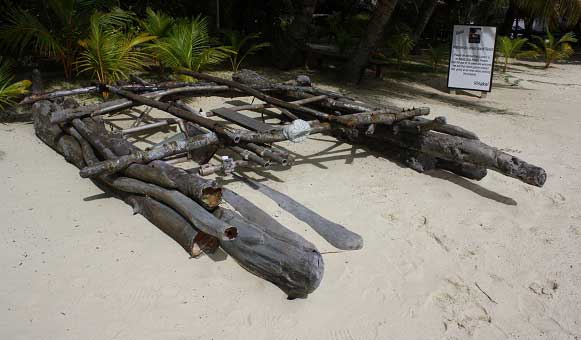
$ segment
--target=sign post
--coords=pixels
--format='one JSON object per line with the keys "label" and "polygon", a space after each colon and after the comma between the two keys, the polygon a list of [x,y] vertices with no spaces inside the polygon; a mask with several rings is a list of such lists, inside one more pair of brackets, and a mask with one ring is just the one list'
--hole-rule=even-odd
{"label": "sign post", "polygon": [[464,25],[454,25],[448,73],[448,88],[452,91],[459,89],[481,91],[484,98],[490,90],[491,92],[496,40],[496,27],[486,26]]}

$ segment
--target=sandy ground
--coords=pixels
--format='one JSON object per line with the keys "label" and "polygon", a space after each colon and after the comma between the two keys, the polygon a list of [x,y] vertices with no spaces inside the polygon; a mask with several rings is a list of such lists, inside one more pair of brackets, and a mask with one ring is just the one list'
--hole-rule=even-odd
{"label": "sandy ground", "polygon": [[[32,126],[24,123],[0,124],[0,271],[0,339],[335,339],[581,339],[581,180],[577,171],[581,165],[581,66],[560,65],[547,71],[521,65],[513,68],[508,81],[497,75],[495,88],[486,100],[467,95],[452,96],[442,91],[443,83],[432,80],[432,86],[400,81],[368,80],[363,88],[351,88],[349,93],[410,106],[429,105],[434,115],[446,115],[449,121],[477,132],[482,140],[547,169],[548,179],[544,188],[535,188],[493,172],[478,183],[438,171],[422,175],[363,149],[337,143],[329,137],[315,137],[308,143],[288,146],[301,155],[293,170],[245,174],[256,179],[268,178],[266,183],[365,237],[365,246],[361,251],[338,252],[307,226],[278,207],[274,202],[244,185],[224,178],[224,184],[242,193],[291,228],[315,243],[324,255],[326,270],[321,286],[308,299],[288,301],[278,288],[246,272],[231,259],[218,256],[189,259],[184,250],[140,216],[133,216],[129,207],[78,176],[79,171],[34,137]],[[198,102],[207,108],[218,102]]]}

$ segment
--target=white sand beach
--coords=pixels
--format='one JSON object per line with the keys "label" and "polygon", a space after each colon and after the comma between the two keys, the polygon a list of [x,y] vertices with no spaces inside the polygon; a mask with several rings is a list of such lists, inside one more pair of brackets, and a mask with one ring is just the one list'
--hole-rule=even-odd
{"label": "white sand beach", "polygon": [[[350,94],[407,107],[430,106],[431,117],[446,116],[449,122],[476,132],[481,140],[546,169],[548,177],[544,188],[537,188],[494,172],[477,183],[439,170],[420,174],[393,161],[326,136],[314,136],[302,144],[283,144],[299,155],[295,167],[285,171],[244,172],[249,177],[261,180],[324,216],[363,236],[366,245],[359,251],[338,251],[309,227],[245,184],[225,177],[221,183],[247,197],[292,230],[298,232],[316,245],[325,260],[325,275],[319,288],[306,299],[288,300],[279,288],[249,273],[222,253],[191,260],[181,247],[121,201],[102,192],[89,180],[80,178],[77,169],[35,137],[32,123],[0,123],[0,337],[9,340],[56,339],[165,339],[325,339],[336,340],[407,339],[581,339],[581,161],[581,67],[559,64],[548,70],[533,67],[541,63],[521,63],[511,67],[507,77],[496,73],[493,91],[484,100],[468,94],[451,95],[443,91],[444,85],[435,80],[433,86],[400,80],[368,80],[360,87],[344,87]],[[222,105],[222,99],[202,99],[193,104],[208,109]],[[338,84],[325,84],[313,73],[315,85],[336,90]],[[276,74],[279,79],[292,78],[290,74]]]}

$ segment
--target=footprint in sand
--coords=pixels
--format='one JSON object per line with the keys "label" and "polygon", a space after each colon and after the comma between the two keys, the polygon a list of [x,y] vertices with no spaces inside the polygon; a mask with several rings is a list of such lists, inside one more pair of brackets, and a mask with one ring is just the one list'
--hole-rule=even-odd
{"label": "footprint in sand", "polygon": [[543,297],[553,298],[553,295],[557,292],[558,288],[558,283],[554,280],[547,280],[543,282],[536,282],[536,281],[530,284],[528,288],[533,293],[539,296],[545,296]]}
{"label": "footprint in sand", "polygon": [[556,193],[552,194],[548,194],[546,195],[551,201],[553,205],[558,206],[562,205],[565,203],[566,199],[561,193]]}

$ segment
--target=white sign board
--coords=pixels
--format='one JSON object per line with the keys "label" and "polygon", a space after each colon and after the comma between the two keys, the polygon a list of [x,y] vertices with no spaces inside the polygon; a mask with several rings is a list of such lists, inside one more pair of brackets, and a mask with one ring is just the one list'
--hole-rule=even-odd
{"label": "white sign board", "polygon": [[453,32],[452,45],[450,57],[448,77],[448,87],[454,89],[459,89],[474,90],[486,92],[490,92],[492,84],[492,77],[496,37],[496,27],[467,25],[455,25]]}

